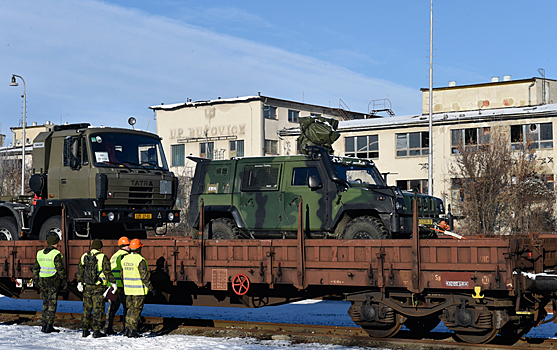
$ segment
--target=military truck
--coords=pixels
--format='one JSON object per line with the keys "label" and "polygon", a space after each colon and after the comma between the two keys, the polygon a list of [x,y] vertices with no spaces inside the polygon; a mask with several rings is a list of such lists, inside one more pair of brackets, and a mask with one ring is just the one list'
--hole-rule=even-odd
{"label": "military truck", "polygon": [[179,223],[179,211],[172,209],[176,200],[177,178],[169,171],[159,137],[152,133],[129,129],[101,127],[92,127],[88,124],[55,125],[52,130],[40,133],[33,141],[33,156],[32,175],[29,181],[29,186],[34,195],[16,197],[12,200],[0,202],[0,239],[7,240],[30,239],[45,239],[50,233],[62,234],[62,208],[65,207],[67,229],[72,235],[67,238],[118,237],[124,233],[134,237],[145,237],[147,229],[155,229],[169,223]]}
{"label": "military truck", "polygon": [[[286,156],[233,158],[228,160],[215,160],[193,157],[187,157],[197,163],[192,186],[188,224],[193,230],[194,237],[199,233],[195,229],[199,227],[201,203],[204,207],[205,237],[215,239],[256,238],[296,238],[298,226],[298,206],[301,198],[304,212],[303,221],[305,235],[313,238],[362,239],[408,238],[412,235],[413,194],[387,185],[385,180],[371,160],[332,156],[322,147],[305,145],[305,155]],[[418,200],[420,221],[425,226],[432,226],[441,221],[444,207],[441,199],[421,194]],[[423,232],[432,233],[427,227]]]}

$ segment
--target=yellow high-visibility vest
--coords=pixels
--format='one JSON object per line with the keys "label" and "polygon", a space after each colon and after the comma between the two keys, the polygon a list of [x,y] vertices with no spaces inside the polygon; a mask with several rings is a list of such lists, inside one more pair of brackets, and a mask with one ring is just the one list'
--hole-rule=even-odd
{"label": "yellow high-visibility vest", "polygon": [[44,249],[37,252],[37,260],[40,266],[40,270],[39,275],[41,278],[45,278],[52,277],[57,273],[56,268],[54,262],[55,257],[60,254],[61,255],[60,251],[56,249],[52,249],[48,254],[44,254]]}
{"label": "yellow high-visibility vest", "polygon": [[115,252],[112,256],[110,260],[112,272],[116,280],[116,283],[118,288],[122,288],[124,286],[121,277],[121,261],[123,257],[129,254],[130,253],[123,249],[119,249],[119,250]]}
{"label": "yellow high-visibility vest", "polygon": [[132,253],[127,255],[122,258],[121,263],[122,268],[123,278],[124,291],[125,295],[145,295],[150,291],[143,283],[139,271],[139,265],[142,260],[147,264],[144,258],[139,254]]}
{"label": "yellow high-visibility vest", "polygon": [[85,256],[90,253],[93,255],[98,254],[94,257],[97,259],[97,271],[99,274],[99,279],[101,279],[94,284],[97,285],[107,285],[107,280],[104,274],[102,266],[102,263],[104,259],[105,254],[101,252],[96,249],[93,249],[89,252],[87,252],[82,255],[81,259],[81,263],[83,266]]}

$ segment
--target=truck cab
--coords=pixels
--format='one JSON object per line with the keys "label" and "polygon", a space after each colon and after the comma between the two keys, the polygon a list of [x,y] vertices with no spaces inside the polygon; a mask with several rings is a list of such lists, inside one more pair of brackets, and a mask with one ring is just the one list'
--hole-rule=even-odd
{"label": "truck cab", "polygon": [[33,142],[33,168],[29,184],[35,198],[24,209],[20,206],[16,209],[12,202],[1,203],[0,206],[11,207],[21,237],[45,239],[49,233],[61,233],[62,207],[65,207],[69,231],[73,237],[90,237],[91,235],[107,237],[120,235],[124,232],[130,236],[145,236],[146,229],[159,227],[167,223],[179,223],[179,211],[173,209],[176,198],[177,178],[169,171],[159,136],[148,132],[117,128],[92,127],[88,124],[55,125],[53,130],[40,133]]}

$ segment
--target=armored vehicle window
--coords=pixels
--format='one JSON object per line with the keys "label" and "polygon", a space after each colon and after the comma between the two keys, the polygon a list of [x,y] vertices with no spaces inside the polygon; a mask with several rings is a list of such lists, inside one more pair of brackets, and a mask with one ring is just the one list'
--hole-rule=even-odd
{"label": "armored vehicle window", "polygon": [[263,165],[246,165],[244,168],[242,182],[241,191],[253,191],[276,190],[277,191],[280,171],[280,165],[270,165],[267,164]]}
{"label": "armored vehicle window", "polygon": [[[83,159],[83,164],[88,164],[86,150],[82,150],[82,139],[77,137],[68,137],[64,139],[63,160],[63,165],[66,166],[78,166],[82,164],[82,152],[84,157]],[[72,164],[72,158],[74,159],[74,163]]]}
{"label": "armored vehicle window", "polygon": [[339,163],[335,163],[335,170],[338,176],[342,178],[354,186],[362,185],[363,186],[373,185],[378,186],[385,186],[383,179],[375,166],[368,166],[348,165]]}
{"label": "armored vehicle window", "polygon": [[292,186],[308,186],[308,180],[310,176],[316,176],[319,181],[321,182],[321,178],[319,174],[318,169],[315,167],[305,167],[303,168],[294,168],[293,170],[292,181]]}

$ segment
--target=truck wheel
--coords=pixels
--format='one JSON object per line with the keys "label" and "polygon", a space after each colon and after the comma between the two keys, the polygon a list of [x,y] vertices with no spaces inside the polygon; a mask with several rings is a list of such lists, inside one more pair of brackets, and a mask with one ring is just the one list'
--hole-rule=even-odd
{"label": "truck wheel", "polygon": [[10,217],[3,217],[5,218],[0,218],[0,240],[19,240],[19,236],[17,231],[17,225],[14,219]]}
{"label": "truck wheel", "polygon": [[349,222],[346,228],[342,237],[344,239],[390,239],[391,236],[387,229],[379,219],[371,216],[362,216],[354,219]]}
{"label": "truck wheel", "polygon": [[218,218],[210,221],[209,225],[207,225],[204,231],[204,234],[211,239],[235,239],[239,237],[239,229],[233,220],[228,218]]}
{"label": "truck wheel", "polygon": [[46,240],[48,236],[52,235],[53,234],[57,234],[59,237],[61,241],[62,239],[62,223],[61,216],[53,216],[46,220],[43,224],[40,229],[39,238],[41,240]]}

